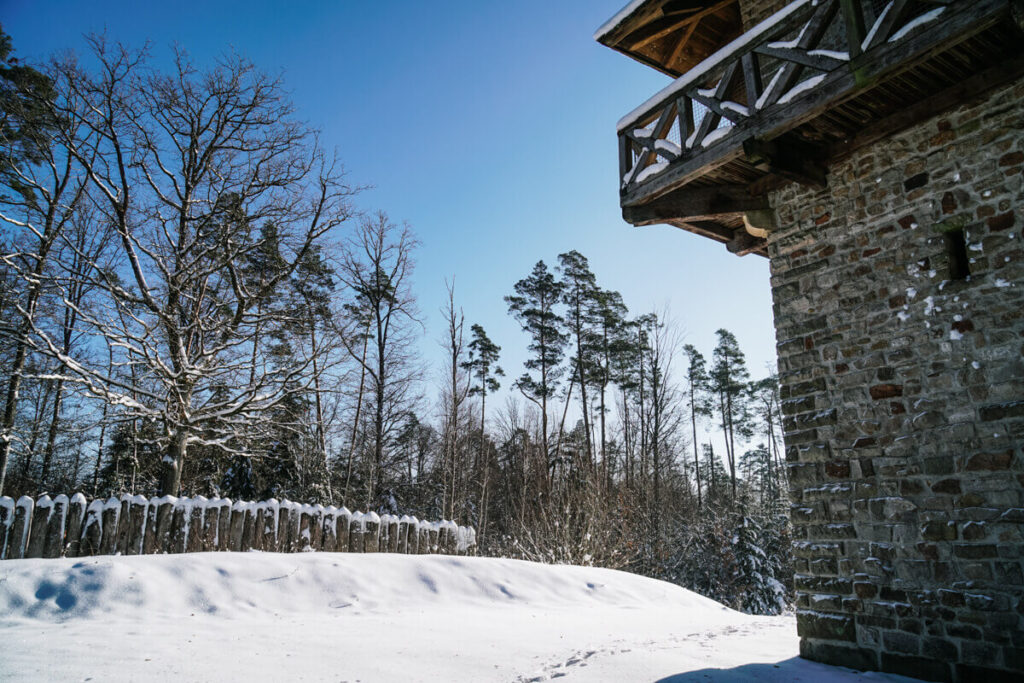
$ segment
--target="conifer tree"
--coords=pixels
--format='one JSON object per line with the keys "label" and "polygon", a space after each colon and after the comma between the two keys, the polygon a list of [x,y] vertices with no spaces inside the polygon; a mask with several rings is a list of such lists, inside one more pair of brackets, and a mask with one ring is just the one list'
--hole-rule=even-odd
{"label": "conifer tree", "polygon": [[582,414],[586,463],[588,468],[593,469],[594,465],[587,387],[592,375],[592,368],[595,364],[593,356],[594,347],[591,340],[591,325],[597,290],[596,280],[585,257],[577,251],[573,250],[558,256],[563,288],[562,299],[567,308],[566,317],[566,327],[573,340],[576,355],[570,361],[575,379],[580,389],[580,403]]}
{"label": "conifer tree", "polygon": [[490,340],[485,331],[479,324],[472,324],[471,329],[472,338],[468,346],[469,358],[463,365],[477,383],[470,388],[469,395],[479,395],[481,400],[478,464],[480,468],[481,487],[479,508],[480,532],[481,539],[485,536],[487,519],[487,505],[490,469],[487,457],[487,446],[485,437],[486,421],[486,399],[488,394],[496,391],[501,387],[497,377],[505,376],[502,368],[497,365],[501,348]]}
{"label": "conifer tree", "polygon": [[533,354],[524,364],[527,370],[537,372],[537,378],[525,373],[514,383],[520,392],[540,409],[541,415],[542,443],[545,460],[550,457],[548,438],[548,401],[555,394],[562,371],[561,365],[568,336],[563,332],[564,322],[555,309],[562,297],[564,285],[556,280],[543,261],[538,261],[529,276],[517,282],[514,286],[515,294],[504,297],[510,312],[519,322],[522,328],[530,337],[529,351]]}
{"label": "conifer tree", "polygon": [[597,289],[594,298],[594,310],[597,327],[593,344],[596,348],[596,366],[593,373],[593,381],[599,395],[601,454],[606,484],[610,489],[612,484],[613,468],[609,462],[606,426],[606,421],[608,410],[606,404],[606,393],[608,385],[615,380],[619,358],[627,355],[630,340],[627,323],[628,311],[619,292]]}
{"label": "conifer tree", "polygon": [[698,507],[703,507],[702,487],[698,449],[697,426],[698,418],[710,417],[712,411],[710,401],[707,393],[709,380],[704,357],[694,346],[688,344],[683,347],[688,359],[687,376],[687,386],[688,402],[690,411],[692,444],[694,455],[694,467],[698,498]]}
{"label": "conifer tree", "polygon": [[748,428],[746,413],[746,384],[749,378],[744,356],[734,335],[727,330],[719,329],[716,333],[718,341],[713,353],[713,364],[710,374],[711,388],[717,399],[731,480],[732,500],[736,500],[737,479],[736,474],[737,457],[736,452],[736,441],[737,433],[742,439]]}

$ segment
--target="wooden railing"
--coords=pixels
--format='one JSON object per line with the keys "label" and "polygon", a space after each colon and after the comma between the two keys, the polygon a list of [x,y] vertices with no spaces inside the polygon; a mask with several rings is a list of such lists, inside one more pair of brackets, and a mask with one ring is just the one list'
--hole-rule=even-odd
{"label": "wooden railing", "polygon": [[806,122],[859,89],[869,86],[888,72],[987,22],[994,22],[1009,11],[1012,0],[890,0],[887,4],[862,0],[797,0],[738,38],[661,91],[618,122],[621,205],[636,206],[740,156],[751,157],[751,141],[766,140]]}

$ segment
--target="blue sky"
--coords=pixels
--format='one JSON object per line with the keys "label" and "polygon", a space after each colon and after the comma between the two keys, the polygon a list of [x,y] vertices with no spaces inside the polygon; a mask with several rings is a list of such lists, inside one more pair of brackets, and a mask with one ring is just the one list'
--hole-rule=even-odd
{"label": "blue sky", "polygon": [[149,40],[156,58],[165,59],[173,42],[184,46],[200,67],[232,47],[267,72],[282,74],[302,118],[323,131],[323,143],[337,149],[353,183],[374,185],[355,200],[361,210],[385,209],[395,221],[409,221],[420,239],[415,287],[427,329],[423,350],[430,361],[438,357],[445,278],[455,278],[457,298],[469,322],[479,322],[503,349],[502,365],[511,377],[521,375],[526,341],[501,300],[540,258],[554,266],[557,254],[575,248],[588,257],[602,287],[620,290],[634,315],[667,306],[685,331],[685,339],[710,357],[716,328],[725,327],[735,332],[756,378],[775,357],[767,260],[756,256],[734,257],[723,246],[667,226],[633,228],[622,221],[617,196],[616,120],[666,84],[668,78],[592,41],[593,31],[622,7],[626,0],[577,0],[497,2],[458,0],[371,2],[336,1],[154,2],[0,0],[0,18],[20,57],[36,59],[62,49],[84,50],[83,33],[106,31],[109,37],[137,47]]}

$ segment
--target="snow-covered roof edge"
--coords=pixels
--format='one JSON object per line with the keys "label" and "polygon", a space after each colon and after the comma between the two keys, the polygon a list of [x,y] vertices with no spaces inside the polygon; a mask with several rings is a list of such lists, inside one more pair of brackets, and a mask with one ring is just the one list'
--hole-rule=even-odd
{"label": "snow-covered roof edge", "polygon": [[610,19],[600,26],[593,35],[593,40],[598,41],[618,26],[629,16],[648,0],[632,0]]}

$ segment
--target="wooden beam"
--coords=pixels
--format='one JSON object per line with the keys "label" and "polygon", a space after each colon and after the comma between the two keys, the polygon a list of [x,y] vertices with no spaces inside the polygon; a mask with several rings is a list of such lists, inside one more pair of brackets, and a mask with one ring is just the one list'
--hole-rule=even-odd
{"label": "wooden beam", "polygon": [[763,91],[763,86],[760,68],[760,61],[755,52],[748,52],[743,55],[741,60],[744,76],[745,87],[747,99],[748,110],[753,114],[755,108],[755,104]]}
{"label": "wooden beam", "polygon": [[684,221],[672,220],[665,223],[703,237],[712,239],[721,243],[725,244],[732,240],[735,236],[735,230],[711,221]]}
{"label": "wooden beam", "polygon": [[690,40],[701,21],[702,17],[694,20],[688,29],[680,38],[672,50],[665,63],[670,67],[679,57],[682,51]]}
{"label": "wooden beam", "polygon": [[865,49],[869,50],[877,46],[888,39],[896,25],[902,21],[912,3],[911,0],[893,0],[887,6],[887,10],[872,38],[870,42]]}
{"label": "wooden beam", "polygon": [[626,48],[632,51],[637,51],[662,38],[668,35],[682,27],[692,20],[689,16],[684,18],[674,18],[664,19],[647,25],[642,27],[629,36],[630,42]]}
{"label": "wooden beam", "polygon": [[861,0],[839,0],[842,7],[846,28],[848,44],[848,52],[852,60],[857,57],[863,52],[862,44],[866,36],[866,31]]}
{"label": "wooden beam", "polygon": [[846,65],[845,61],[821,54],[817,55],[810,54],[810,51],[793,48],[774,48],[766,46],[755,47],[755,53],[776,58],[818,70],[827,72]]}
{"label": "wooden beam", "polygon": [[726,215],[733,217],[738,216],[745,212],[769,209],[768,198],[751,196],[745,186],[729,185],[725,186],[693,187],[685,186],[643,205],[623,208],[623,219],[634,225],[645,225],[665,222],[671,220],[691,221],[696,220],[708,220],[715,216]]}
{"label": "wooden beam", "polygon": [[[835,16],[838,6],[835,0],[823,0],[800,33],[795,46],[797,50],[807,51],[820,44],[821,40]],[[769,106],[775,103],[780,97],[794,86],[802,71],[804,65],[791,61],[787,61],[780,68],[780,73],[773,81],[765,95],[764,106]]]}

